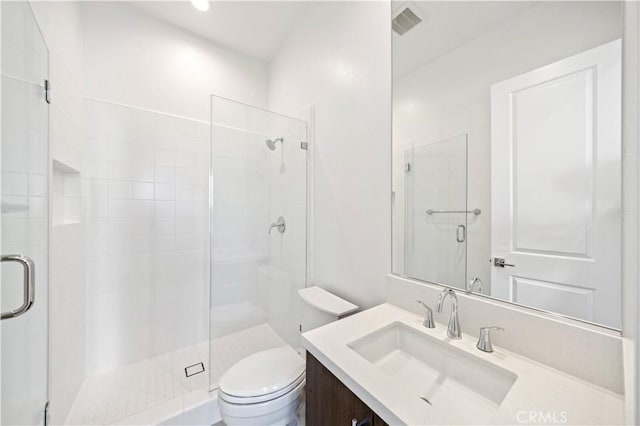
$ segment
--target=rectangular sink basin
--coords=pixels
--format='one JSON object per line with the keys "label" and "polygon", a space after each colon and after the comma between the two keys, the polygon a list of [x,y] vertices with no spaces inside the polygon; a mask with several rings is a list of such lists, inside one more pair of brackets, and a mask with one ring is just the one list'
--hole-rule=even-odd
{"label": "rectangular sink basin", "polygon": [[406,390],[408,397],[421,398],[425,403],[434,407],[451,408],[459,423],[476,423],[489,422],[517,379],[517,375],[414,329],[400,322],[395,322],[387,326],[362,337],[348,344],[349,348],[353,350],[388,376],[389,380],[401,385],[401,389]]}

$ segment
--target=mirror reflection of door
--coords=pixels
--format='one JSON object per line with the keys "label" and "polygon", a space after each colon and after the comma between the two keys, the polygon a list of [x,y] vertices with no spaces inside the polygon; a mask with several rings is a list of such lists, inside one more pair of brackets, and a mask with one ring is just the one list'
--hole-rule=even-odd
{"label": "mirror reflection of door", "polygon": [[[394,18],[408,9],[422,20],[393,34],[393,187],[395,198],[393,209],[393,272],[417,279],[469,290],[469,282],[476,276],[480,281],[473,292],[619,330],[621,318],[621,108],[622,85],[619,65],[624,61],[621,39],[623,35],[623,1],[477,2],[419,1],[392,1]],[[460,217],[423,215],[424,209],[442,209],[443,198],[424,206],[419,198],[438,195],[438,191],[426,192],[442,164],[436,161],[420,178],[428,181],[405,188],[405,152],[438,141],[460,134],[468,135],[466,210],[481,209],[481,215],[466,214],[466,262],[455,273],[451,272],[451,240],[444,238]],[[457,192],[440,179],[442,192]],[[415,162],[413,179],[419,179],[420,162]],[[460,281],[463,269],[467,280]]]}
{"label": "mirror reflection of door", "polygon": [[[492,88],[492,254],[494,258],[491,279],[493,295],[503,299],[619,328],[621,318],[613,307],[620,305],[621,228],[621,41],[617,40],[496,84]],[[513,266],[500,266],[500,259]]]}
{"label": "mirror reflection of door", "polygon": [[427,281],[460,287],[465,285],[466,277],[467,217],[466,213],[467,183],[467,134],[411,148],[405,150],[405,236],[405,270],[407,275]]}

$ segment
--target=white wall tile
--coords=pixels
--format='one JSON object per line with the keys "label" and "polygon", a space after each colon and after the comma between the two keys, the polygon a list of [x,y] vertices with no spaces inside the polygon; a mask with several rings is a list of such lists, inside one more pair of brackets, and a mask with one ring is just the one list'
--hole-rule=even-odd
{"label": "white wall tile", "polygon": [[107,178],[114,180],[127,180],[132,178],[132,164],[128,162],[118,161],[107,161]]}
{"label": "white wall tile", "polygon": [[[111,121],[113,128],[110,132],[122,141],[111,148],[110,160],[87,158],[87,164],[107,165],[106,179],[87,178],[84,183],[86,212],[95,228],[88,233],[87,247],[89,284],[88,297],[89,313],[87,351],[87,375],[91,376],[128,363],[176,349],[181,345],[192,345],[206,338],[206,302],[193,305],[193,294],[208,294],[207,256],[197,254],[208,252],[208,200],[195,204],[195,187],[208,188],[208,172],[197,175],[190,169],[182,169],[179,175],[186,183],[175,185],[176,170],[174,166],[177,157],[186,162],[193,153],[177,155],[183,149],[194,149],[190,139],[166,129],[191,128],[187,125],[178,126],[183,120],[159,114],[147,115],[136,109],[87,100],[87,119],[92,122],[103,122],[106,118],[92,116],[120,117]],[[184,260],[196,261],[178,275],[176,261],[184,253]],[[99,145],[111,143],[109,138],[91,140],[96,153],[104,151]],[[177,309],[180,313],[178,321],[167,314]],[[167,142],[174,139],[183,139],[181,146]],[[194,275],[187,272],[201,270],[204,274]]]}
{"label": "white wall tile", "polygon": [[135,199],[154,200],[154,184],[150,182],[133,182],[132,187],[132,198]]}
{"label": "white wall tile", "polygon": [[155,200],[175,200],[175,184],[155,183]]}
{"label": "white wall tile", "polygon": [[107,183],[107,190],[108,198],[113,199],[130,199],[132,196],[132,185],[130,181],[109,180]]}
{"label": "white wall tile", "polygon": [[155,182],[162,183],[175,183],[176,168],[168,166],[156,165],[155,168]]}
{"label": "white wall tile", "polygon": [[154,182],[154,168],[153,163],[148,163],[134,162],[132,165],[132,176],[133,180],[137,181],[148,182]]}

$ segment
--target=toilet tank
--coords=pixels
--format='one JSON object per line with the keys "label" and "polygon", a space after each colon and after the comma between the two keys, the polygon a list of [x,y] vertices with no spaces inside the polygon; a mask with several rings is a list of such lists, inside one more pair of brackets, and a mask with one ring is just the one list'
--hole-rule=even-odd
{"label": "toilet tank", "polygon": [[317,286],[313,286],[298,290],[299,295],[303,301],[301,328],[302,333],[335,321],[358,311],[358,306],[327,291]]}

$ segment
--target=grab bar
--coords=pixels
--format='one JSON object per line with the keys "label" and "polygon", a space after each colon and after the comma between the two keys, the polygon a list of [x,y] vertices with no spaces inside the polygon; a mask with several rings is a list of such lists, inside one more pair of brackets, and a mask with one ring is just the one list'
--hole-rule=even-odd
{"label": "grab bar", "polygon": [[464,213],[471,214],[471,213],[477,216],[481,214],[481,210],[478,208],[471,210],[441,210],[427,209],[426,212],[428,215],[444,213]]}

